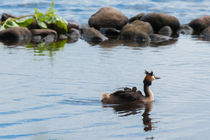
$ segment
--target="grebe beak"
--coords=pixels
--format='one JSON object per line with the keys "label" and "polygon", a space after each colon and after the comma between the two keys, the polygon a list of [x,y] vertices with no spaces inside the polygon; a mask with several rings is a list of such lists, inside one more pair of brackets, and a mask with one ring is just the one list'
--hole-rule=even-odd
{"label": "grebe beak", "polygon": [[156,78],[154,79],[160,79],[160,77],[153,76]]}

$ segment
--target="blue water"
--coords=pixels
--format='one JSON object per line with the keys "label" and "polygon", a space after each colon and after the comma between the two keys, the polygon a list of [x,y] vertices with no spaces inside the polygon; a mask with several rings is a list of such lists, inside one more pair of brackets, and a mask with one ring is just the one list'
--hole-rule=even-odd
{"label": "blue water", "polygon": [[[210,42],[203,41],[196,37],[184,35],[181,35],[176,42],[167,45],[154,47],[153,46],[139,47],[123,46],[119,44],[108,46],[101,44],[93,46],[82,40],[72,43],[68,43],[58,48],[42,47],[37,48],[22,46],[6,46],[0,43],[0,139],[31,140],[56,140],[83,139],[91,140],[95,139],[106,140],[135,140],[139,139],[152,140],[187,140],[208,139],[210,136],[210,122],[209,118],[210,112],[209,82],[210,78],[210,58],[209,54],[210,50]],[[83,24],[87,24],[88,18],[101,7],[106,6],[111,6],[116,8],[123,12],[126,16],[130,17],[142,12],[147,13],[157,11],[167,13],[176,16],[182,24],[190,22],[193,19],[210,13],[210,2],[193,0],[183,1],[148,0],[126,1],[109,0],[87,1],[79,1],[55,0],[55,7],[58,15],[63,17],[68,20],[75,20]],[[152,88],[155,95],[155,102],[146,106],[143,105],[131,108],[118,106],[103,106],[100,102],[101,93],[112,92],[121,87],[128,86],[136,86],[142,90],[144,74],[144,69],[153,70],[156,75],[161,77],[161,80],[154,81]],[[5,12],[18,16],[25,14],[33,14],[33,8],[37,8],[44,12],[49,6],[52,1],[42,0],[0,0],[0,13]]]}

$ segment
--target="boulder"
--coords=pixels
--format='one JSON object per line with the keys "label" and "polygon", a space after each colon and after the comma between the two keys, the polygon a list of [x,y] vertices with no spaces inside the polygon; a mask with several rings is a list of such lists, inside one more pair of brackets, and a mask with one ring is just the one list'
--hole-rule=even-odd
{"label": "boulder", "polygon": [[57,36],[58,36],[56,31],[49,29],[32,29],[31,31],[33,38],[32,36],[32,41],[36,43],[43,42],[53,42],[57,40]]}
{"label": "boulder", "polygon": [[104,28],[111,28],[122,29],[123,26],[127,24],[128,20],[128,18],[123,14],[119,11],[113,8],[109,7],[105,7],[103,8],[102,8],[97,12],[91,16],[88,22],[90,27],[93,27],[97,29]]}
{"label": "boulder", "polygon": [[165,13],[153,12],[155,13],[150,13],[146,15],[141,18],[142,21],[149,22],[152,26],[155,33],[159,33],[158,32],[162,27],[166,26],[170,26],[170,27],[172,30],[174,35],[176,34],[178,29],[179,29],[180,25],[180,24],[179,20],[175,17],[171,15],[163,14]]}
{"label": "boulder", "polygon": [[199,34],[206,28],[210,25],[210,16],[205,16],[192,20],[189,24],[189,26],[193,28],[194,32],[194,34]]}
{"label": "boulder", "polygon": [[204,29],[201,33],[201,37],[205,40],[208,40],[209,42],[210,38],[210,26],[208,26],[208,27]]}
{"label": "boulder", "polygon": [[145,13],[140,13],[136,15],[137,16],[132,17],[127,21],[130,23],[131,23],[136,20],[140,20],[144,15],[145,17]]}
{"label": "boulder", "polygon": [[179,31],[178,29],[178,34],[191,35],[193,34],[193,30],[192,27],[188,26],[190,25],[184,24],[186,25],[181,25]]}
{"label": "boulder", "polygon": [[158,34],[166,36],[170,36],[169,37],[171,36],[173,32],[171,28],[169,27],[171,26],[165,26],[161,28],[158,32]]}
{"label": "boulder", "polygon": [[148,43],[150,41],[149,36],[153,31],[153,30],[150,24],[149,23],[137,20],[133,22],[132,23],[125,26],[123,28],[121,31],[120,35],[120,39],[127,40],[131,40],[135,41],[139,43]]}
{"label": "boulder", "polygon": [[32,35],[30,31],[31,30],[26,29],[28,28],[20,27],[11,27],[13,28],[9,28],[5,30],[0,31],[0,39],[1,41],[4,40],[16,41],[19,40],[24,40],[29,42],[31,39]]}
{"label": "boulder", "polygon": [[107,37],[106,37],[97,30],[96,29],[92,27],[91,28],[89,27],[85,27],[87,28],[83,28],[82,31],[82,39],[83,39],[90,43],[99,43],[108,39]]}

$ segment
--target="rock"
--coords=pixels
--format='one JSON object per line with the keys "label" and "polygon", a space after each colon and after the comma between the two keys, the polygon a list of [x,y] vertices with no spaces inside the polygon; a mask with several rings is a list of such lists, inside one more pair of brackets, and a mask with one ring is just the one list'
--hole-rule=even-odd
{"label": "rock", "polygon": [[210,38],[210,26],[208,26],[208,27],[204,29],[201,33],[201,37],[205,40],[208,40],[209,42]]}
{"label": "rock", "polygon": [[128,18],[123,14],[119,11],[113,8],[109,7],[105,7],[103,8],[102,8],[97,12],[91,16],[88,22],[90,27],[93,27],[97,29],[104,28],[111,28],[122,29],[123,26],[127,24],[128,20]]}
{"label": "rock", "polygon": [[158,34],[151,34],[150,37],[152,43],[157,43],[164,42],[172,40],[172,38],[171,37]]}
{"label": "rock", "polygon": [[30,31],[31,30],[26,29],[28,28],[20,27],[11,27],[13,28],[9,28],[5,30],[0,31],[0,40],[2,41],[6,40],[15,41],[19,40],[23,41],[30,42],[32,35]]}
{"label": "rock", "polygon": [[73,41],[77,41],[80,37],[80,31],[74,28],[70,28],[68,33],[67,34],[68,39],[69,39]]}
{"label": "rock", "polygon": [[[53,24],[47,24],[47,28],[51,29],[55,31],[59,34],[65,34],[66,33],[65,29],[63,29],[59,28],[56,24],[52,23]],[[68,28],[68,25],[67,26]]]}
{"label": "rock", "polygon": [[140,20],[144,15],[145,17],[145,13],[142,13],[138,14],[136,16],[132,17],[127,21],[130,23],[131,23],[136,20]]}
{"label": "rock", "polygon": [[79,24],[73,21],[67,23],[69,24],[67,25],[68,29],[72,29],[73,28],[79,30]]}
{"label": "rock", "polygon": [[106,36],[111,37],[117,37],[120,33],[120,31],[114,28],[100,28],[100,32]]}
{"label": "rock", "polygon": [[106,37],[97,30],[95,28],[91,27],[92,28],[87,27],[87,28],[82,29],[82,38],[88,42],[91,43],[99,43],[108,39],[107,37]]}
{"label": "rock", "polygon": [[185,24],[186,25],[181,25],[179,31],[178,29],[178,34],[191,35],[193,34],[193,30],[189,25]]}
{"label": "rock", "polygon": [[16,17],[6,13],[2,13],[1,20],[1,22],[3,22],[7,20],[9,18],[14,18]]}
{"label": "rock", "polygon": [[152,13],[150,13],[146,15],[141,18],[142,21],[149,22],[152,26],[155,33],[159,33],[158,32],[162,27],[166,26],[170,26],[171,30],[172,28],[173,34],[176,34],[178,29],[179,29],[180,25],[180,23],[178,19],[176,17],[162,13],[156,12]]}
{"label": "rock", "polygon": [[33,23],[26,27],[30,30],[33,29],[41,29],[38,25],[36,20],[35,20],[32,22]]}
{"label": "rock", "polygon": [[59,38],[59,40],[63,40],[68,39],[68,36],[64,34],[59,34],[58,40]]}
{"label": "rock", "polygon": [[163,46],[166,45],[170,45],[176,43],[177,39],[175,38],[173,38],[171,37],[158,34],[152,34],[150,35],[151,41],[150,46],[155,47]]}
{"label": "rock", "polygon": [[33,38],[32,36],[32,41],[36,43],[43,42],[53,42],[57,40],[57,36],[58,36],[56,31],[49,29],[32,29],[31,31]]}
{"label": "rock", "polygon": [[171,26],[165,26],[161,28],[158,32],[158,34],[166,36],[170,36],[169,37],[171,36],[173,32],[171,28],[169,27]]}
{"label": "rock", "polygon": [[153,30],[150,24],[149,23],[137,20],[133,22],[132,23],[125,26],[124,26],[122,30],[121,29],[120,39],[127,40],[131,40],[135,41],[139,43],[146,43],[150,41],[149,36],[153,31]]}
{"label": "rock", "polygon": [[210,16],[205,16],[192,20],[189,24],[189,26],[193,28],[194,32],[194,34],[199,34],[206,28],[210,25]]}
{"label": "rock", "polygon": [[104,41],[99,44],[101,47],[106,48],[113,48],[117,46],[122,46],[123,42],[122,40],[116,39],[110,39],[105,41]]}

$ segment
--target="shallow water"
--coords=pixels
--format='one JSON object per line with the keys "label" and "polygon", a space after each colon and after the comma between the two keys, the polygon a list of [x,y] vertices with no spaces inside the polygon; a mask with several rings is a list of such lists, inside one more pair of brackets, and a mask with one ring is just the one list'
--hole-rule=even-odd
{"label": "shallow water", "polygon": [[[126,139],[167,140],[194,140],[208,138],[210,129],[210,121],[208,116],[210,115],[210,89],[209,85],[210,75],[210,59],[209,55],[210,49],[210,42],[204,41],[192,36],[181,35],[176,42],[162,46],[135,47],[123,46],[119,44],[112,47],[104,45],[95,45],[93,46],[82,40],[72,43],[61,43],[56,47],[49,46],[47,47],[40,46],[35,48],[30,46],[19,46],[13,47],[0,44],[0,135],[0,139],[12,139],[21,140],[28,139],[43,140],[47,139],[52,140],[86,139],[90,140],[97,139],[106,140],[117,139],[122,140]],[[126,1],[118,1],[114,0],[110,1],[100,0],[96,1],[71,1],[61,0],[55,2],[55,7],[59,15],[69,20],[75,20],[81,23],[86,24],[90,15],[97,11],[101,7],[108,5],[117,8],[130,17],[141,12],[147,12],[158,11],[167,13],[178,17],[182,23],[187,23],[193,19],[209,13],[210,2],[192,0],[184,1],[147,0],[134,2],[130,0]],[[111,92],[121,87],[128,86],[136,86],[142,90],[144,73],[144,69],[153,70],[156,75],[162,78],[154,82],[151,88],[155,95],[155,102],[152,104],[129,107],[117,106],[103,106],[100,102],[101,93]],[[33,13],[32,9],[36,7],[39,9],[44,10],[49,7],[50,1],[44,0],[6,0],[0,1],[0,13],[4,12],[13,13],[16,15],[22,15],[22,13]]]}

